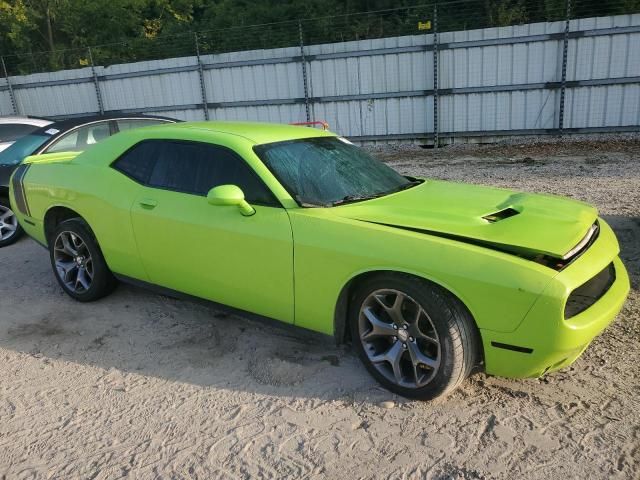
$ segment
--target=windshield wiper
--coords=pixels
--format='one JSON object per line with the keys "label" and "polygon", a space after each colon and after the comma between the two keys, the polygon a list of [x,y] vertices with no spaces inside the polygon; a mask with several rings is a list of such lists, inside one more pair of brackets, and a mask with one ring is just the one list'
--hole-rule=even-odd
{"label": "windshield wiper", "polygon": [[315,203],[311,203],[303,199],[300,195],[296,194],[293,196],[295,201],[302,207],[311,208],[317,208],[322,207],[327,205]]}
{"label": "windshield wiper", "polygon": [[337,200],[331,203],[331,206],[335,206],[377,198],[401,191],[412,187],[422,183],[422,180],[413,180],[408,183],[392,189],[390,190],[374,194],[364,195],[348,195],[339,200]]}
{"label": "windshield wiper", "polygon": [[424,181],[422,180],[412,180],[407,183],[398,187],[385,192],[384,191],[384,195],[386,195],[408,189],[412,187],[422,183]]}
{"label": "windshield wiper", "polygon": [[373,194],[367,195],[348,195],[339,200],[330,203],[331,206],[343,205],[343,204],[356,202],[368,200],[380,197],[386,195],[386,191],[382,193]]}

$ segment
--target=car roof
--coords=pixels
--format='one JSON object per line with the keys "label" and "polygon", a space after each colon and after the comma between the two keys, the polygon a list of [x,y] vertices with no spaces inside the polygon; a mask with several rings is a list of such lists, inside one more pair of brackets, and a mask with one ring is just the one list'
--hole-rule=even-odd
{"label": "car roof", "polygon": [[215,121],[209,121],[207,122],[184,122],[168,126],[154,127],[165,129],[169,128],[178,130],[187,129],[195,129],[240,136],[256,144],[260,144],[323,136],[336,136],[331,132],[304,126],[296,126],[287,124],[283,124],[259,122],[237,122]]}
{"label": "car roof", "polygon": [[53,128],[62,132],[86,124],[107,120],[130,119],[157,119],[175,122],[180,121],[173,118],[168,117],[138,114],[121,114],[113,113],[115,114],[93,115],[75,117],[56,121],[52,124],[48,125],[48,129]]}
{"label": "car roof", "polygon": [[40,127],[45,126],[51,124],[53,120],[43,118],[24,116],[0,116],[0,124],[14,124],[31,125]]}

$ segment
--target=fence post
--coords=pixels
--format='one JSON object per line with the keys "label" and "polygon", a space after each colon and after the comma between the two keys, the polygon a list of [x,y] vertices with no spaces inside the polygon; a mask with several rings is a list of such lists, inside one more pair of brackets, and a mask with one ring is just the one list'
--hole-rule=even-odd
{"label": "fence post", "polygon": [[310,108],[309,94],[308,83],[307,68],[304,47],[303,30],[301,21],[298,22],[299,38],[301,55],[301,59],[303,79],[303,85],[305,101],[306,119],[307,123],[311,121]]}
{"label": "fence post", "polygon": [[9,78],[5,62],[4,57],[0,57],[0,61],[2,66],[3,72],[8,88],[13,111],[14,115],[18,115],[19,113],[17,104],[15,96],[12,85]]}
{"label": "fence post", "polygon": [[563,135],[564,123],[565,97],[566,89],[567,62],[570,22],[571,4],[571,0],[566,0],[566,12],[565,27],[563,43],[563,50],[562,63],[560,92],[558,134]]}
{"label": "fence post", "polygon": [[197,61],[202,100],[202,104],[205,120],[210,121],[206,88],[202,63],[201,60],[199,44],[199,38],[197,32],[194,35],[195,44]]}
{"label": "fence post", "polygon": [[437,1],[434,5],[433,20],[433,81],[434,85],[433,94],[433,114],[434,136],[434,148],[438,148],[439,144],[439,127],[438,106],[439,102],[438,93],[438,62],[439,58],[438,29],[438,18]]}
{"label": "fence post", "polygon": [[104,114],[104,106],[100,89],[98,76],[97,75],[93,59],[91,47],[88,47],[88,52],[91,68],[93,79],[94,86],[96,94],[97,101],[100,114]]}

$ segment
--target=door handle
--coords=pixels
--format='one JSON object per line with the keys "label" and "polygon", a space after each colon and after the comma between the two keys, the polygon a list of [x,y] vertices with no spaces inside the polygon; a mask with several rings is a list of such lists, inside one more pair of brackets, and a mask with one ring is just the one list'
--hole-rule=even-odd
{"label": "door handle", "polygon": [[139,200],[139,204],[144,208],[151,209],[155,208],[157,205],[157,201],[152,199],[148,199],[147,198]]}

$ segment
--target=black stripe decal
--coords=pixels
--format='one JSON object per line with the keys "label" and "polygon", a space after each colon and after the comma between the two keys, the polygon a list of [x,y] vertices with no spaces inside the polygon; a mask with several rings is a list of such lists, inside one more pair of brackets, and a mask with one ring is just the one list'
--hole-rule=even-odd
{"label": "black stripe decal", "polygon": [[28,171],[30,167],[30,165],[26,165],[26,167],[22,176],[21,180],[22,190],[23,200],[26,208],[27,214],[30,218],[31,214],[30,209],[24,186],[24,180]]}
{"label": "black stripe decal", "polygon": [[525,353],[529,354],[533,353],[533,349],[526,347],[522,347],[503,343],[492,341],[491,344],[494,347],[513,351],[521,353]]}
{"label": "black stripe decal", "polygon": [[31,214],[27,198],[26,193],[24,186],[24,180],[28,171],[31,165],[27,164],[24,169],[23,173],[20,179],[21,189],[22,193],[22,197],[26,211],[26,215],[30,217],[32,215]]}
{"label": "black stripe decal", "polygon": [[433,236],[452,240],[473,245],[478,246],[505,253],[518,256],[518,248],[507,245],[479,240],[459,235],[430,230],[419,228],[396,225],[354,218],[354,220],[362,221],[362,222],[394,228]]}
{"label": "black stripe decal", "polygon": [[16,205],[16,208],[22,213],[30,217],[30,212],[28,206],[24,189],[24,185],[23,181],[30,165],[20,165],[16,171],[13,176],[12,183]]}

